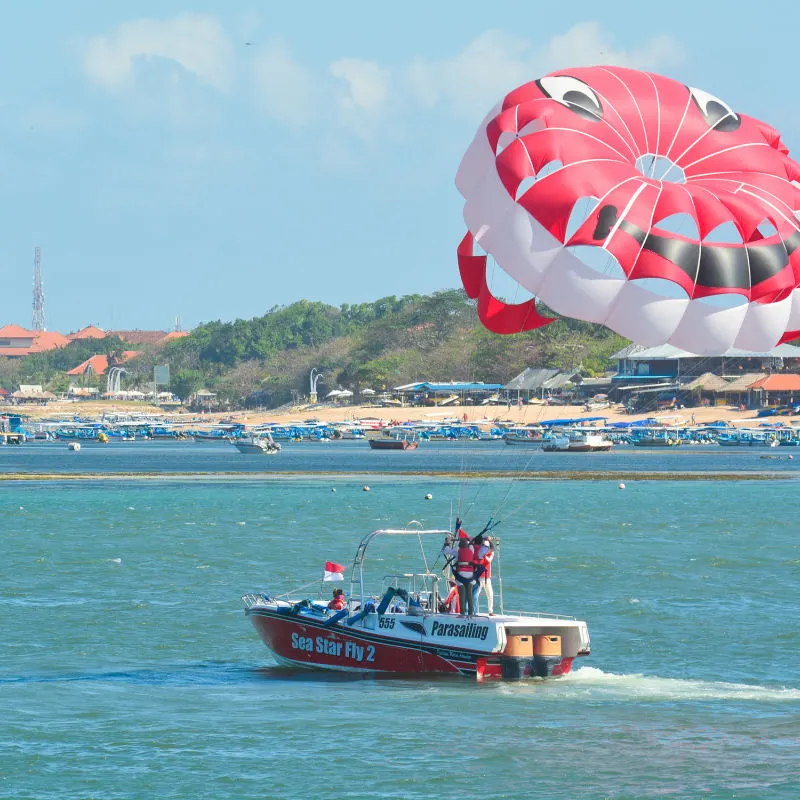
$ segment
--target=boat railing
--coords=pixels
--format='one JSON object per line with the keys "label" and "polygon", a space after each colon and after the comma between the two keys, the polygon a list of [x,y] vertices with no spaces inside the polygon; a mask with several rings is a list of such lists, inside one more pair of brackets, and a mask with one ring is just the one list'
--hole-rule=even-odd
{"label": "boat railing", "polygon": [[263,605],[267,600],[266,595],[259,593],[249,593],[242,596],[242,601],[246,609],[248,610],[257,605]]}
{"label": "boat railing", "polygon": [[576,617],[569,615],[565,615],[542,612],[518,611],[512,611],[504,610],[502,615],[506,617],[513,616],[532,618],[537,618],[570,621],[577,621]]}

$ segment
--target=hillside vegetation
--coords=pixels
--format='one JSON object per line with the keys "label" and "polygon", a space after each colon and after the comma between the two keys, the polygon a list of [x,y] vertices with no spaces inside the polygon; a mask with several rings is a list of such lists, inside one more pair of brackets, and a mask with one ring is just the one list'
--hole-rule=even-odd
{"label": "hillside vegetation", "polygon": [[[447,290],[428,295],[389,296],[369,303],[337,307],[303,300],[284,307],[275,307],[257,319],[202,323],[189,336],[172,341],[159,349],[135,348],[144,352],[126,365],[125,386],[145,385],[152,380],[152,365],[169,363],[171,371],[171,391],[183,398],[201,388],[211,389],[229,406],[256,405],[276,406],[308,393],[308,376],[313,367],[323,373],[317,388],[321,395],[335,388],[381,390],[416,380],[506,382],[528,366],[569,368],[581,366],[586,374],[597,374],[611,367],[607,357],[627,342],[603,327],[564,318],[542,329],[511,336],[500,336],[487,332],[478,321],[475,305],[461,290]],[[76,341],[63,349],[0,365],[0,385],[10,389],[21,383],[41,383],[54,391],[67,388],[64,372],[95,353],[114,354],[130,348],[117,339]],[[104,386],[103,378],[94,378],[94,385]]]}

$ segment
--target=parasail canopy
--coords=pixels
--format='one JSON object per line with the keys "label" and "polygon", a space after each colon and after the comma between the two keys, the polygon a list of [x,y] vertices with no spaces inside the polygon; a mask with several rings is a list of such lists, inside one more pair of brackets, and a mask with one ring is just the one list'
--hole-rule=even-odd
{"label": "parasail canopy", "polygon": [[[468,295],[476,299],[483,324],[497,333],[516,333],[553,322],[537,310],[536,296],[558,314],[604,325],[645,347],[666,343],[697,354],[716,355],[730,348],[763,351],[800,334],[800,166],[791,159],[776,130],[756,119],[739,113],[718,97],[661,76],[620,67],[593,67],[562,70],[521,86],[505,96],[483,121],[459,168],[455,184],[465,199],[464,216],[468,231],[458,248],[459,269]],[[535,297],[523,303],[510,305],[492,294],[487,277],[487,256]]]}

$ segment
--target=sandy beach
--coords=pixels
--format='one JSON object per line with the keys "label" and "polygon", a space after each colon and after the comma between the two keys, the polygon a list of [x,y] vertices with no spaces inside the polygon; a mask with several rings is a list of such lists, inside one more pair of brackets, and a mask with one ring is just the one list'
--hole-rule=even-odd
{"label": "sandy beach", "polygon": [[380,407],[369,405],[303,405],[271,411],[244,410],[231,412],[187,413],[166,412],[158,407],[139,402],[82,402],[54,401],[45,406],[0,406],[0,413],[22,414],[34,419],[74,416],[100,418],[104,414],[164,414],[179,422],[203,427],[224,422],[234,422],[252,425],[273,421],[278,422],[301,421],[313,419],[323,422],[340,422],[360,420],[379,420],[385,423],[411,420],[433,422],[458,420],[486,427],[496,421],[518,425],[535,424],[546,420],[561,419],[587,420],[593,417],[603,417],[609,422],[655,419],[662,425],[706,424],[717,421],[725,421],[735,425],[757,425],[765,421],[792,423],[800,418],[796,416],[758,418],[755,410],[742,410],[729,406],[694,407],[637,414],[626,414],[622,406],[614,405],[605,409],[587,411],[583,405],[564,406],[540,404],[521,405],[457,406],[438,407],[432,406]]}

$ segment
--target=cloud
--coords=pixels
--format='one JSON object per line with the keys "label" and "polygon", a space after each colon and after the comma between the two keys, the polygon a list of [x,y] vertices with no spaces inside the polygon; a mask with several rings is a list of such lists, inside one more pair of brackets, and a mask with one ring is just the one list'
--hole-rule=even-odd
{"label": "cloud", "polygon": [[385,105],[388,94],[389,72],[379,66],[377,62],[358,59],[350,58],[337,61],[330,65],[330,71],[333,76],[346,83],[348,89],[340,96],[340,105],[345,111],[356,110],[372,114],[380,113]]}
{"label": "cloud", "polygon": [[294,59],[286,43],[278,39],[274,39],[258,51],[254,59],[253,68],[258,97],[266,112],[270,117],[291,127],[302,127],[310,123],[317,115],[317,94],[315,78],[312,72]]}
{"label": "cloud", "polygon": [[640,49],[628,50],[615,48],[609,34],[596,22],[590,21],[577,24],[564,33],[553,37],[549,41],[535,45],[520,37],[501,30],[489,30],[481,34],[453,59],[435,61],[418,58],[405,69],[404,82],[413,99],[422,107],[445,106],[459,115],[473,117],[483,114],[506,93],[521,83],[560,68],[595,64],[614,65],[653,69],[681,62],[683,54],[680,44],[669,36],[658,36],[646,42]]}
{"label": "cloud", "polygon": [[137,67],[140,62],[161,59],[174,62],[188,72],[193,74],[199,82],[219,90],[226,90],[231,84],[233,68],[232,46],[215,16],[204,14],[182,13],[171,19],[142,19],[124,22],[111,35],[91,37],[86,47],[83,66],[86,74],[92,82],[109,90],[119,90],[134,83],[137,75]]}
{"label": "cloud", "polygon": [[340,122],[363,140],[368,141],[372,139],[376,128],[382,121],[389,94],[390,72],[374,61],[351,58],[347,58],[331,63],[329,71],[339,84],[337,99]]}

